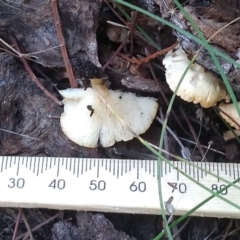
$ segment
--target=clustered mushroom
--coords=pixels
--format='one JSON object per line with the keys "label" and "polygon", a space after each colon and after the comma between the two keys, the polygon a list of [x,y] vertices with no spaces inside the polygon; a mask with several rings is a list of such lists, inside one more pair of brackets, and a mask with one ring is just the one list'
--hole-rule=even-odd
{"label": "clustered mushroom", "polygon": [[[229,103],[230,98],[225,87],[223,83],[209,71],[205,69],[200,65],[196,63],[194,63],[187,72],[176,94],[186,101],[196,103],[194,104],[200,103],[201,107],[208,108],[216,105],[218,101],[223,100]],[[171,90],[175,91],[180,80],[185,70],[188,66],[190,62],[185,52],[179,44],[176,48],[168,52],[164,58],[163,63],[166,69],[166,80]]]}

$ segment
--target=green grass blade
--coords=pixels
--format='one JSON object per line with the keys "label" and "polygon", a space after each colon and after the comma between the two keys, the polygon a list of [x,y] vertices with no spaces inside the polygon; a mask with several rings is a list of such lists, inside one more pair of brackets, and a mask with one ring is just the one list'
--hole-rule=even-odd
{"label": "green grass blade", "polygon": [[[169,225],[170,229],[171,229],[176,226],[193,213],[199,208],[212,199],[223,192],[224,191],[240,181],[240,178],[237,179],[226,186],[222,189],[216,192],[216,194],[214,194],[207,198],[203,201],[197,205],[185,214],[184,215],[180,217],[175,221],[171,224]],[[154,240],[158,240],[165,236],[166,233],[164,229],[160,234],[153,239]]]}

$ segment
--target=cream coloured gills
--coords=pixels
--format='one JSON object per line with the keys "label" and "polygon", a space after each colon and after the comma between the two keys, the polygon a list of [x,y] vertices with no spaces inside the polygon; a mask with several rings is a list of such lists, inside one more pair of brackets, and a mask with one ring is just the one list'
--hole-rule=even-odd
{"label": "cream coloured gills", "polygon": [[[229,103],[230,98],[226,89],[223,83],[209,71],[205,69],[200,65],[196,63],[193,63],[187,72],[177,92],[177,95],[187,102],[200,103],[201,107],[208,108],[216,105],[218,101],[223,100]],[[163,64],[166,69],[166,80],[171,90],[175,91],[180,80],[188,66],[190,62],[185,52],[179,44],[176,48],[167,53],[167,54],[163,60]]]}
{"label": "cream coloured gills", "polygon": [[92,79],[91,81],[93,88],[83,89],[68,89],[59,91],[63,97],[64,111],[61,116],[60,121],[61,126],[64,133],[69,139],[81,146],[92,148],[97,147],[99,142],[104,147],[111,147],[115,142],[122,141],[128,141],[145,132],[150,126],[156,114],[158,108],[157,99],[149,97],[137,97],[134,93],[109,90],[103,83],[101,79]]}

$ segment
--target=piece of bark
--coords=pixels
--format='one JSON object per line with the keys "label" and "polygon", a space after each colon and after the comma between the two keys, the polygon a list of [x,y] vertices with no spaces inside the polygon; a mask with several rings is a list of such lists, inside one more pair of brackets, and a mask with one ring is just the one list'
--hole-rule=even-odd
{"label": "piece of bark", "polygon": [[54,225],[53,230],[53,240],[83,240],[81,239],[88,240],[119,240],[117,239],[126,240],[135,240],[135,238],[131,237],[124,233],[115,229],[112,223],[101,214],[95,214],[84,212],[80,212],[76,214],[77,226],[75,226],[71,223],[66,221],[59,222]]}
{"label": "piece of bark", "polygon": [[[127,77],[122,79],[121,82],[123,85],[130,89],[139,90],[137,91],[146,92],[155,93],[160,92],[160,88],[157,86],[156,82],[150,79],[143,78],[139,76],[130,76],[132,77]],[[167,84],[162,82],[161,84],[162,90],[164,93],[169,93],[171,92]]]}
{"label": "piece of bark", "polygon": [[[3,32],[13,31],[26,53],[33,53],[39,63],[45,66],[52,67],[64,67],[60,50],[53,17],[53,11],[51,5],[51,1],[44,0],[40,1],[22,1],[19,3],[14,3],[4,0],[0,2],[0,27]],[[94,1],[76,0],[72,0],[68,1],[64,0],[60,0],[58,5],[62,28],[66,43],[67,48],[70,58],[75,57],[81,60],[88,60],[94,63],[95,65],[100,66],[98,58],[97,49],[96,32],[98,25],[98,20],[100,13],[102,1],[92,0]]]}
{"label": "piece of bark", "polygon": [[[25,135],[26,136],[16,135],[2,131],[0,131],[0,155],[35,155],[50,156],[95,157],[106,156],[97,149],[90,149],[82,148],[73,143],[64,136],[60,128],[59,119],[49,117],[49,115],[58,116],[63,112],[62,107],[59,106],[44,94],[31,79],[27,72],[23,70],[21,65],[17,62],[7,53],[0,53],[0,128],[20,134]],[[45,87],[60,98],[59,94],[57,94],[51,82],[41,79],[40,79]],[[31,139],[36,137],[38,140]]]}

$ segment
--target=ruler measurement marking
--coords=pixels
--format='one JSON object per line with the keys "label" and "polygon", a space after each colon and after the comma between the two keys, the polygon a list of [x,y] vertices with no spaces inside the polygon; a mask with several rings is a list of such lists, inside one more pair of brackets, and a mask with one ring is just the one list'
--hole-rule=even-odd
{"label": "ruler measurement marking", "polygon": [[28,168],[28,158],[26,159],[26,163],[25,167]]}
{"label": "ruler measurement marking", "polygon": [[57,167],[57,177],[59,177],[59,173],[60,169],[59,166],[60,168],[59,164],[60,166],[60,160],[61,159],[57,158],[58,161],[56,162],[58,162]]}
{"label": "ruler measurement marking", "polygon": [[37,176],[39,176],[39,172],[40,164],[40,158],[38,158],[37,161],[38,161],[37,168]]}
{"label": "ruler measurement marking", "polygon": [[192,165],[193,178],[195,179],[195,169]]}
{"label": "ruler measurement marking", "polygon": [[113,176],[115,176],[115,158],[113,161]]}
{"label": "ruler measurement marking", "polygon": [[[45,169],[46,172],[48,168],[48,164],[50,164],[50,160],[49,162],[47,158],[46,160]],[[49,167],[50,167],[50,166],[49,165]]]}
{"label": "ruler measurement marking", "polygon": [[[154,179],[156,175],[156,170],[155,166],[156,166],[153,162],[153,175]],[[158,161],[159,161],[159,160],[158,159]]]}
{"label": "ruler measurement marking", "polygon": [[[80,159],[77,159],[77,178],[79,178],[79,171],[80,167],[79,163]],[[82,167],[81,168],[82,170]]]}
{"label": "ruler measurement marking", "polygon": [[148,165],[149,163],[148,170],[149,174],[151,175],[152,163],[152,161],[149,161]]}
{"label": "ruler measurement marking", "polygon": [[105,164],[105,171],[107,171],[107,167],[108,159],[106,159]]}
{"label": "ruler measurement marking", "polygon": [[[138,183],[133,183],[137,177],[140,184],[143,180],[146,184],[147,188],[150,186],[155,188],[155,179],[152,179],[152,174],[154,177],[161,174],[155,170],[158,162],[154,160],[140,160],[132,159],[134,160],[120,159],[90,159],[68,158],[33,157],[28,157],[8,156],[1,159],[1,163],[0,185],[6,183],[3,181],[8,181],[7,176],[8,172],[4,172],[10,170],[17,176],[24,176],[25,183],[29,181],[34,180],[38,177],[34,184],[38,190],[33,189],[29,189],[29,184],[25,184],[27,186],[20,187],[16,185],[18,187],[12,187],[11,182],[7,183],[6,194],[0,194],[0,204],[9,204],[3,200],[5,195],[9,197],[9,203],[13,204],[16,207],[25,207],[23,206],[35,207],[34,203],[38,203],[38,207],[49,206],[49,208],[63,208],[65,207],[71,209],[71,205],[75,209],[78,205],[81,209],[82,200],[76,201],[75,192],[76,188],[78,188],[81,194],[82,187],[89,189],[89,184],[84,180],[89,178],[84,176],[83,175],[83,181],[76,181],[70,176],[77,175],[78,178],[80,172],[84,175],[84,169],[89,170],[87,169],[93,170],[91,176],[97,175],[97,178],[101,180],[101,186],[96,182],[98,187],[102,188],[102,183],[106,184],[108,191],[105,193],[105,187],[99,191],[91,191],[95,195],[88,195],[88,191],[84,197],[83,195],[83,202],[88,202],[85,197],[88,196],[91,204],[94,200],[94,204],[84,208],[90,211],[94,209],[94,205],[98,207],[98,211],[105,208],[104,203],[111,204],[112,200],[107,200],[110,198],[102,198],[108,195],[110,189],[112,196],[116,197],[124,195],[129,196],[129,187],[132,182],[134,187],[137,186],[137,192],[140,189]],[[176,177],[179,182],[177,186],[178,188],[180,184],[185,184],[187,187],[186,197],[185,201],[190,201],[191,196],[196,198],[198,193],[199,201],[204,199],[205,189],[194,191],[193,192],[195,184],[191,184],[191,188],[188,188],[189,180],[184,177],[180,180],[179,171],[175,172],[177,168],[186,173],[188,171],[198,181],[202,180],[203,184],[211,188],[212,184],[216,183],[215,179],[210,175],[206,173],[207,168],[208,170],[216,174],[216,179],[221,182],[219,177],[222,176],[230,181],[235,180],[239,178],[239,172],[240,164],[232,163],[221,163],[195,162],[196,168],[192,166],[189,168],[187,163],[174,161],[173,166],[171,166],[165,162],[159,162],[163,171],[163,179],[170,179],[169,182],[175,182]],[[56,174],[58,178],[66,169],[69,172],[64,179],[68,186],[72,184],[70,190],[73,193],[58,199],[61,201],[56,201],[51,202],[56,196],[56,191],[58,191],[57,196],[63,196],[65,188],[56,187],[56,189],[50,188],[50,193],[47,199],[43,197],[44,188],[48,186],[49,180],[43,180],[45,171],[44,170],[48,171],[47,176],[55,176],[51,173]],[[215,216],[219,212],[220,216],[232,217],[230,210],[229,212],[229,216],[227,214],[226,206],[221,209],[222,200],[219,200],[220,205],[214,204],[213,209],[217,208],[218,212],[216,210],[212,211],[209,206],[209,212]],[[14,191],[18,191],[23,188],[25,192],[31,190],[32,195],[36,195],[31,199],[39,199],[31,203],[27,197],[26,200],[22,200],[26,193],[18,195],[21,198],[17,198]],[[232,187],[229,195],[224,196],[229,200],[238,202],[234,199],[239,199],[240,194],[238,190]],[[142,199],[130,189],[131,191],[131,199],[138,203],[137,199],[141,202]],[[113,189],[111,188],[112,184],[108,185],[108,181],[111,181],[112,175],[121,181],[116,182],[117,185],[113,184]],[[151,205],[145,204],[140,211],[148,212],[152,210]],[[106,211],[122,210],[121,205]],[[240,214],[239,210],[236,210],[233,216],[236,217]],[[91,163],[88,169],[84,164],[84,161]],[[106,174],[100,172],[108,170],[114,174]],[[127,180],[129,185],[127,185],[121,182]],[[124,175],[124,170],[127,178],[119,177]],[[35,173],[27,175],[26,171]],[[13,192],[11,194],[7,194],[9,190]],[[97,196],[96,199],[92,200],[93,196]],[[207,210],[201,214],[206,215]],[[144,199],[146,195],[141,195]],[[30,205],[20,205],[26,203]],[[138,212],[139,210],[133,210],[134,212]],[[108,161],[110,168],[107,167]],[[181,200],[178,204],[182,205]],[[51,167],[54,162],[54,168]],[[55,182],[60,181],[64,181],[60,179]],[[224,181],[222,184],[227,185]],[[204,170],[206,174],[202,174]],[[218,185],[218,189],[222,186]],[[128,168],[131,171],[128,173]],[[180,190],[175,190],[176,193]],[[204,169],[197,169],[201,167]],[[99,201],[102,203],[98,205]],[[52,205],[45,205],[49,203]],[[66,207],[63,201],[65,201]],[[176,198],[174,194],[174,199]]]}
{"label": "ruler measurement marking", "polygon": [[123,176],[123,160],[121,160],[121,176]]}
{"label": "ruler measurement marking", "polygon": [[[69,170],[71,173],[72,169],[72,160],[70,159],[69,163],[70,161],[69,166]],[[68,160],[67,159],[67,161],[68,161]]]}
{"label": "ruler measurement marking", "polygon": [[[179,165],[178,167],[179,163],[179,161],[178,161],[173,162],[176,163],[177,167],[176,165],[177,169],[179,169]],[[179,171],[177,171],[177,181],[179,181]],[[185,168],[187,174],[187,167],[185,163]],[[174,165],[175,165],[175,164],[174,163]]]}
{"label": "ruler measurement marking", "polygon": [[30,160],[29,169],[30,171],[32,168],[32,157],[28,160]]}
{"label": "ruler measurement marking", "polygon": [[44,158],[42,158],[42,162],[41,171],[41,175],[43,173],[44,163]]}
{"label": "ruler measurement marking", "polygon": [[119,177],[119,159],[116,161],[118,161],[117,164],[117,180]]}
{"label": "ruler measurement marking", "polygon": [[[238,178],[238,180],[240,176],[239,175],[239,168],[237,168],[237,172]],[[239,164],[238,163],[238,165],[239,165]]]}
{"label": "ruler measurement marking", "polygon": [[[67,171],[68,167],[68,158],[65,162],[65,168]],[[62,167],[64,164],[62,160],[62,162]]]}
{"label": "ruler measurement marking", "polygon": [[98,159],[97,166],[97,178],[99,178],[99,161]]}
{"label": "ruler measurement marking", "polygon": [[236,166],[235,168],[236,165],[234,163],[233,167],[232,171],[233,169],[233,179],[236,180],[235,172]]}
{"label": "ruler measurement marking", "polygon": [[231,170],[231,166],[229,164],[229,172],[230,178],[232,175]]}
{"label": "ruler measurement marking", "polygon": [[10,164],[9,168],[11,168],[12,162],[12,157],[10,157]]}
{"label": "ruler measurement marking", "polygon": [[3,167],[5,158],[2,159],[1,168],[1,173],[3,171]]}
{"label": "ruler measurement marking", "polygon": [[[81,176],[83,174],[84,168],[84,159],[81,159]],[[79,174],[79,170],[78,169],[78,174]],[[80,162],[80,159],[79,160]],[[78,175],[78,176],[79,176],[79,175]]]}
{"label": "ruler measurement marking", "polygon": [[[91,171],[92,165],[92,159],[90,159],[89,166],[89,171]],[[88,162],[87,160],[86,162]]]}
{"label": "ruler measurement marking", "polygon": [[8,162],[6,158],[5,169],[7,169],[7,162]]}
{"label": "ruler measurement marking", "polygon": [[[199,180],[199,168],[196,169],[197,173],[197,180],[199,183],[200,178]],[[197,162],[197,167],[199,167],[199,162]]]}
{"label": "ruler measurement marking", "polygon": [[73,169],[73,173],[75,176],[75,171],[76,163],[76,159],[74,158]]}
{"label": "ruler measurement marking", "polygon": [[[19,172],[20,158],[18,158],[17,169],[16,177],[17,175],[18,177]],[[16,162],[16,158],[15,156],[15,160]]]}
{"label": "ruler measurement marking", "polygon": [[139,160],[137,160],[137,179],[139,179]]}

